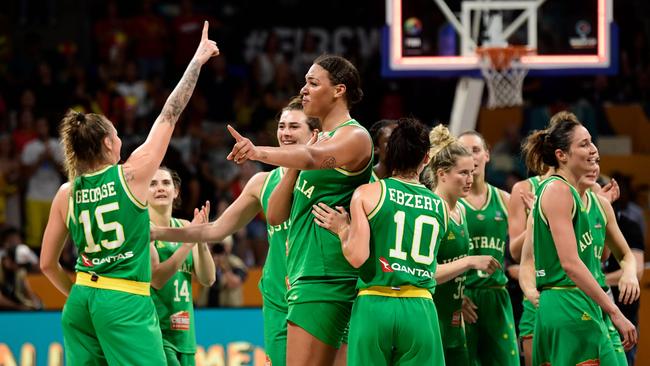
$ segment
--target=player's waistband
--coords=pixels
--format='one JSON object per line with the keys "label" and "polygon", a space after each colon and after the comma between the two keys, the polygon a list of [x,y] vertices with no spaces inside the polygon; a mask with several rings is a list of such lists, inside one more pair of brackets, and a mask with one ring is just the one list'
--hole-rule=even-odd
{"label": "player's waistband", "polygon": [[432,295],[430,291],[426,289],[408,285],[404,286],[395,287],[377,286],[373,286],[363,289],[359,290],[358,296],[381,296],[388,297],[411,298],[423,298],[432,299]]}
{"label": "player's waistband", "polygon": [[141,282],[116,278],[105,277],[85,272],[77,272],[76,279],[76,284],[89,287],[111,290],[120,291],[143,296],[150,296],[150,282]]}
{"label": "player's waistband", "polygon": [[473,287],[475,286],[470,286],[466,287],[466,289],[475,290],[505,290],[507,286],[503,285],[495,285],[493,286],[479,286]]}
{"label": "player's waistband", "polygon": [[574,290],[578,289],[578,287],[574,285],[572,286],[544,286],[540,288],[540,291],[549,290]]}

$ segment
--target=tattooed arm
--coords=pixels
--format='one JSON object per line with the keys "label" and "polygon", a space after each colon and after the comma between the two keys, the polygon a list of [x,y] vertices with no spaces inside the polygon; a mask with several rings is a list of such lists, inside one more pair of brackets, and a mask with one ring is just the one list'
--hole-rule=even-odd
{"label": "tattooed arm", "polygon": [[359,128],[351,126],[341,127],[333,137],[312,145],[290,145],[281,147],[254,146],[249,139],[242,137],[233,127],[228,126],[230,132],[237,141],[232,151],[227,158],[240,164],[247,160],[256,160],[272,165],[303,170],[309,170],[341,168],[351,171],[357,171],[363,169],[368,163],[371,157],[372,142],[368,133]]}
{"label": "tattooed arm", "polygon": [[195,54],[179,82],[168,98],[160,114],[154,123],[145,142],[135,150],[123,166],[125,178],[130,190],[139,201],[144,202],[146,197],[149,184],[151,179],[160,165],[168,146],[177,120],[187,104],[192,94],[198,79],[201,67],[212,57],[220,53],[214,41],[208,39],[209,22],[205,21],[201,40]]}

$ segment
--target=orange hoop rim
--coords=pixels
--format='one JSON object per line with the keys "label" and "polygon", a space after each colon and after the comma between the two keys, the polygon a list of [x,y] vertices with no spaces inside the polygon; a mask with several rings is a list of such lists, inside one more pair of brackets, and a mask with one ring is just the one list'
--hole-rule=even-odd
{"label": "orange hoop rim", "polygon": [[504,47],[477,47],[475,51],[478,57],[484,60],[489,60],[489,64],[493,69],[501,70],[510,68],[513,59],[519,59],[522,55],[526,55],[535,53],[535,49],[527,46],[508,45]]}

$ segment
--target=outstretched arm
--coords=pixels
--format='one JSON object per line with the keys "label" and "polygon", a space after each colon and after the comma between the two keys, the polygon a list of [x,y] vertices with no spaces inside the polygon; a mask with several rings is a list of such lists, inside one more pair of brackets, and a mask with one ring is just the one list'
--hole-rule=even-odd
{"label": "outstretched arm", "polygon": [[330,169],[344,167],[349,170],[354,171],[360,170],[369,162],[371,155],[372,143],[369,135],[362,129],[351,126],[343,127],[331,138],[313,145],[295,145],[278,147],[256,146],[248,139],[242,136],[232,127],[228,125],[228,129],[237,142],[227,158],[240,164],[248,160],[254,160],[273,165],[302,170]]}
{"label": "outstretched arm", "polygon": [[209,22],[205,21],[201,41],[194,55],[181,79],[168,98],[160,114],[154,123],[146,140],[141,146],[136,149],[124,165],[124,171],[125,179],[130,189],[136,197],[142,202],[146,201],[148,187],[151,179],[160,165],[169,144],[176,122],[190,99],[198,79],[201,67],[210,58],[219,54],[219,50],[215,42],[208,39]]}
{"label": "outstretched arm", "polygon": [[261,172],[253,176],[246,185],[240,195],[223,213],[217,220],[211,223],[181,228],[152,228],[151,233],[152,239],[156,239],[177,242],[218,242],[241,229],[247,224],[260,212],[262,208],[260,204],[260,194],[264,181],[269,173],[265,172]]}
{"label": "outstretched arm", "polygon": [[453,279],[471,269],[479,270],[491,274],[501,267],[500,263],[493,257],[489,255],[477,255],[475,256],[467,256],[446,264],[438,264],[435,274],[436,283],[441,284]]}

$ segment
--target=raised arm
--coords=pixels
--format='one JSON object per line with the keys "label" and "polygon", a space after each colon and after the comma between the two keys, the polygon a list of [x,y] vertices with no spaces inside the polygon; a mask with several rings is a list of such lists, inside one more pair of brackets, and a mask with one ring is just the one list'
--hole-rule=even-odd
{"label": "raised arm", "polygon": [[279,225],[286,221],[290,217],[290,213],[293,199],[293,190],[300,171],[295,169],[286,169],[285,173],[278,184],[274,189],[269,199],[266,215],[267,222],[271,225]]}
{"label": "raised arm", "polygon": [[613,208],[607,199],[601,196],[597,196],[605,212],[607,219],[606,234],[606,244],[620,265],[620,270],[613,272],[614,274],[607,274],[606,280],[609,285],[617,285],[619,288],[619,301],[625,304],[629,304],[638,299],[640,291],[638,272],[642,272],[643,267],[637,263],[637,259],[629,246],[618,225]]}
{"label": "raised arm", "polygon": [[368,133],[360,128],[352,126],[343,127],[331,138],[313,145],[294,145],[279,147],[256,146],[248,139],[242,136],[232,127],[228,126],[229,131],[235,139],[236,143],[227,158],[240,164],[248,160],[256,160],[267,164],[302,170],[330,169],[343,167],[352,171],[358,171],[368,164],[371,157],[372,142]]}
{"label": "raised arm", "polygon": [[218,242],[241,229],[253,219],[262,209],[260,202],[260,194],[264,181],[269,173],[265,172],[261,172],[254,175],[246,185],[240,195],[222,214],[216,221],[208,224],[197,225],[181,228],[151,228],[152,239],[156,239],[177,242]]}
{"label": "raised arm", "polygon": [[635,328],[624,316],[619,309],[609,298],[599,285],[596,280],[579,257],[576,238],[572,224],[572,210],[573,198],[568,185],[558,182],[551,182],[541,200],[541,208],[548,220],[552,236],[562,268],[579,289],[596,302],[610,317],[612,321],[624,337],[623,346],[629,346],[636,343],[637,336]]}
{"label": "raised arm", "polygon": [[135,196],[142,202],[146,201],[148,187],[151,180],[162,160],[169,144],[176,122],[190,99],[198,79],[201,67],[212,57],[218,55],[219,51],[215,42],[208,39],[209,22],[205,21],[201,41],[193,57],[179,82],[168,98],[160,114],[154,123],[146,140],[142,145],[138,147],[124,164],[124,175],[129,188]]}
{"label": "raised arm", "polygon": [[72,282],[68,275],[59,263],[59,259],[65,244],[65,240],[68,234],[66,222],[68,206],[68,202],[71,187],[70,183],[64,183],[56,194],[53,200],[47,225],[43,237],[40,260],[40,268],[43,273],[54,285],[54,286],[66,296],[68,296],[72,286]]}
{"label": "raised arm", "polygon": [[511,197],[514,199],[510,199],[508,206],[508,232],[510,240],[509,243],[510,252],[513,259],[518,262],[520,261],[522,247],[525,235],[526,220],[527,214],[523,199],[520,198],[524,192],[530,192],[530,183],[525,180],[516,183],[513,187]]}

